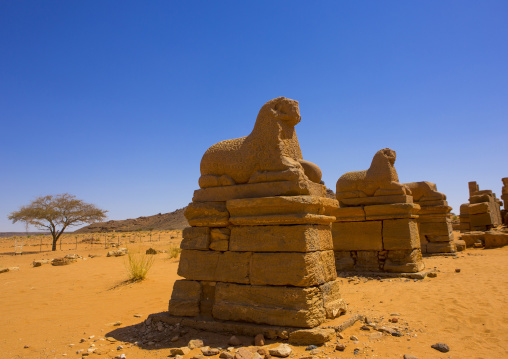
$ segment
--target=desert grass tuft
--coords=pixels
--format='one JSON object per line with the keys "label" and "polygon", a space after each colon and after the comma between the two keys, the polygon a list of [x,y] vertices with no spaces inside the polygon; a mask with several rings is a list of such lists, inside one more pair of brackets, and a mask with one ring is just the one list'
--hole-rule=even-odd
{"label": "desert grass tuft", "polygon": [[149,270],[152,266],[154,262],[155,256],[151,255],[147,255],[143,251],[133,252],[129,251],[126,264],[129,280],[134,281],[140,281],[145,279]]}
{"label": "desert grass tuft", "polygon": [[170,259],[174,258],[178,258],[182,250],[180,247],[170,247],[169,250],[169,257]]}

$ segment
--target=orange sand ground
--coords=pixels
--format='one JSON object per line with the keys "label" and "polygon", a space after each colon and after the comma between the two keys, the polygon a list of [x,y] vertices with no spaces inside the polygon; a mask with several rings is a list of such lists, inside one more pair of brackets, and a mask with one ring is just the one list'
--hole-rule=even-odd
{"label": "orange sand ground", "polygon": [[[81,358],[76,350],[87,349],[92,342],[98,349],[90,358],[112,358],[124,352],[127,358],[164,358],[170,354],[170,347],[142,349],[128,342],[111,343],[104,339],[107,333],[118,329],[111,324],[120,320],[123,327],[140,323],[150,314],[166,310],[174,281],[179,278],[177,274],[178,261],[163,253],[156,255],[156,261],[146,280],[138,283],[122,284],[126,280],[125,257],[105,257],[107,250],[95,244],[93,249],[81,245],[77,249],[13,256],[12,240],[0,239],[0,267],[19,266],[20,270],[0,274],[0,358]],[[419,358],[508,358],[508,247],[497,249],[469,249],[456,257],[434,257],[425,259],[427,268],[437,268],[438,276],[419,281],[398,279],[370,280],[362,278],[343,278],[343,296],[350,305],[350,311],[364,314],[389,326],[397,326],[406,334],[402,337],[385,336],[371,340],[371,332],[361,331],[359,322],[342,333],[345,337],[320,348],[317,358],[402,358],[404,354],[411,354]],[[31,266],[32,260],[62,256],[69,253],[76,253],[84,257],[93,254],[101,255],[66,266],[55,267],[48,264],[35,268]],[[184,346],[191,338],[205,338],[213,345],[226,347],[229,337],[194,331],[172,344],[172,348]],[[177,245],[180,236],[171,241],[127,245],[132,250],[153,246],[162,250]],[[429,347],[438,341],[448,344],[451,350],[447,353],[441,353]],[[302,347],[293,347],[293,359],[310,355]],[[347,347],[343,353],[334,350],[336,341],[345,343]],[[393,324],[388,322],[391,313],[399,313],[399,323]],[[353,334],[360,339],[356,345],[348,339]],[[252,338],[240,337],[246,345],[250,345]],[[185,359],[198,353],[200,349],[194,349]],[[352,355],[355,348],[361,349],[357,355]],[[124,346],[124,350],[115,350],[119,344]],[[25,245],[25,251],[36,251]],[[270,348],[277,343],[267,342]],[[460,267],[460,274],[454,271]]]}

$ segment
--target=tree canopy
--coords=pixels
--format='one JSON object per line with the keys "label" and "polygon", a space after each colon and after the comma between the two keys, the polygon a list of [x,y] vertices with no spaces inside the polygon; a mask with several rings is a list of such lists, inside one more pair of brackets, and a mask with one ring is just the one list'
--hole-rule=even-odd
{"label": "tree canopy", "polygon": [[91,223],[103,221],[106,217],[107,211],[99,209],[94,205],[75,198],[75,196],[67,193],[56,195],[49,195],[37,198],[27,205],[22,207],[17,211],[12,212],[8,217],[14,223],[21,221],[41,229],[48,229],[51,233],[53,237],[53,246],[52,251],[56,250],[56,244],[59,238],[68,226],[74,226],[87,223]]}

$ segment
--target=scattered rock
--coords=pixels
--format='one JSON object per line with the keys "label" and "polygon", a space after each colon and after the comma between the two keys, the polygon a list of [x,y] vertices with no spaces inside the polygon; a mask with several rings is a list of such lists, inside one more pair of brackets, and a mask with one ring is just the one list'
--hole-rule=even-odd
{"label": "scattered rock", "polygon": [[435,272],[431,272],[426,275],[430,278],[434,278],[437,277],[437,273]]}
{"label": "scattered rock", "polygon": [[120,344],[117,348],[117,350],[122,350],[124,347],[121,345]]}
{"label": "scattered rock", "polygon": [[398,322],[398,318],[396,317],[392,318],[390,318],[389,321],[393,323],[397,323]]}
{"label": "scattered rock", "polygon": [[369,331],[372,329],[368,326],[366,325],[362,325],[364,326],[360,327],[360,329],[365,331]]}
{"label": "scattered rock", "polygon": [[63,258],[56,258],[51,261],[51,264],[54,266],[62,266],[71,264],[77,261],[74,259],[62,257]]}
{"label": "scattered rock", "polygon": [[9,271],[9,268],[0,268],[0,273],[4,273]]}
{"label": "scattered rock", "polygon": [[461,271],[461,269],[460,268],[456,268],[455,271],[456,273],[460,273]]}
{"label": "scattered rock", "polygon": [[146,254],[149,255],[154,255],[158,254],[158,251],[157,250],[153,248],[150,248],[146,250]]}
{"label": "scattered rock", "polygon": [[220,350],[216,348],[203,347],[202,346],[201,351],[205,356],[211,356],[216,355],[220,353]]}
{"label": "scattered rock", "polygon": [[82,257],[78,256],[80,255],[74,254],[67,254],[64,258],[70,259],[74,259],[76,260]]}
{"label": "scattered rock", "polygon": [[[172,342],[175,342],[179,340],[179,336],[177,335],[173,337],[169,340]],[[193,349],[192,347],[191,349]]]}
{"label": "scattered rock", "polygon": [[234,346],[238,346],[242,345],[242,341],[235,336],[231,336],[229,340],[228,341],[228,345]]}
{"label": "scattered rock", "polygon": [[373,332],[375,333],[371,333],[370,336],[371,339],[377,339],[382,338],[383,334],[380,332]]}
{"label": "scattered rock", "polygon": [[269,351],[264,348],[259,348],[257,351],[257,353],[261,355],[263,357],[269,357]]}
{"label": "scattered rock", "polygon": [[24,349],[26,349],[30,348],[30,345],[26,345],[25,344]]}
{"label": "scattered rock", "polygon": [[292,350],[290,346],[286,344],[282,344],[274,348],[269,349],[269,354],[273,356],[278,357],[284,358],[289,356],[291,354]]}
{"label": "scattered rock", "polygon": [[264,346],[265,344],[265,339],[263,335],[264,334],[259,334],[255,336],[254,341],[255,346]]}
{"label": "scattered rock", "polygon": [[203,340],[199,339],[193,339],[188,342],[188,348],[192,350],[192,349],[199,348],[203,347],[204,345]]}
{"label": "scattered rock", "polygon": [[418,359],[416,356],[405,354],[403,358],[404,359]]}
{"label": "scattered rock", "polygon": [[201,353],[198,353],[194,355],[190,358],[193,359],[200,359],[204,357],[205,356]]}
{"label": "scattered rock", "polygon": [[122,325],[122,322],[120,321],[116,321],[118,322],[115,322],[111,325],[115,326],[118,326]]}
{"label": "scattered rock", "polygon": [[143,316],[140,314],[134,314],[134,318],[135,317],[139,318]]}
{"label": "scattered rock", "polygon": [[219,358],[226,359],[234,359],[235,356],[231,353],[227,351],[224,351],[220,353]]}
{"label": "scattered rock", "polygon": [[354,355],[357,355],[360,351],[360,349],[359,348],[355,348],[353,352]]}
{"label": "scattered rock", "polygon": [[243,348],[239,348],[236,352],[234,356],[235,359],[252,359],[253,355],[253,353],[247,349],[242,347]]}
{"label": "scattered rock", "polygon": [[342,339],[344,339],[344,337],[342,333],[338,332],[337,334],[337,338]]}
{"label": "scattered rock", "polygon": [[305,350],[308,351],[310,351],[318,348],[317,347],[316,345],[310,345],[308,346],[307,346]]}
{"label": "scattered rock", "polygon": [[126,248],[120,248],[120,249],[113,251],[108,251],[107,253],[107,257],[113,257],[124,256],[128,253],[128,249]]}
{"label": "scattered rock", "polygon": [[398,313],[391,313],[390,316],[400,316],[400,314]]}
{"label": "scattered rock", "polygon": [[353,335],[351,337],[350,335],[350,340],[353,341],[359,341],[358,337],[357,337]]}
{"label": "scattered rock", "polygon": [[182,347],[180,348],[174,348],[170,349],[170,352],[171,356],[181,355],[185,355],[189,353],[191,350],[190,348],[186,347]]}
{"label": "scattered rock", "polygon": [[113,342],[117,342],[118,341],[114,338],[110,337],[106,337],[105,339],[110,342],[115,343]]}
{"label": "scattered rock", "polygon": [[39,267],[43,265],[43,264],[47,264],[51,263],[51,260],[49,259],[43,259],[39,260],[34,260],[32,264],[34,268],[35,267]]}
{"label": "scattered rock", "polygon": [[121,354],[119,355],[118,355],[114,358],[117,359],[126,359],[126,354]]}
{"label": "scattered rock", "polygon": [[312,329],[303,329],[292,332],[289,336],[289,341],[291,344],[304,345],[319,345],[323,344],[328,341],[332,340],[336,335],[334,329],[314,328]]}
{"label": "scattered rock", "polygon": [[444,343],[437,343],[433,345],[431,345],[432,348],[444,353],[448,352],[450,350],[448,346]]}

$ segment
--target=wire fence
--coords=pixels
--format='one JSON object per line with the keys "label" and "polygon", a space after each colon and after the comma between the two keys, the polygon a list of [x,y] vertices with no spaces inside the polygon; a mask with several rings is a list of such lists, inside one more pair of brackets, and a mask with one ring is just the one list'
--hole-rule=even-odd
{"label": "wire fence", "polygon": [[[74,234],[72,233],[62,235],[56,244],[56,249],[64,251],[70,250],[91,249],[105,249],[130,245],[135,244],[146,244],[153,243],[153,245],[166,244],[178,245],[182,238],[182,230],[173,230],[171,231],[146,231],[127,232]],[[28,236],[23,236],[5,237],[0,239],[0,254],[17,254],[52,251],[53,239],[51,235],[30,235]]]}

